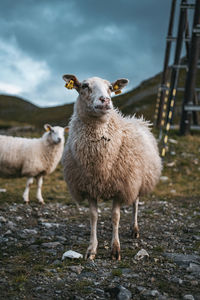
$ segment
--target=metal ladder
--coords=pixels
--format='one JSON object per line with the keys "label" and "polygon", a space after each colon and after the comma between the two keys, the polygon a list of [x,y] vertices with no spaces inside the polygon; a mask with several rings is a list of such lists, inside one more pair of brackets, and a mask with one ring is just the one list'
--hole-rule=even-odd
{"label": "metal ladder", "polygon": [[[181,0],[180,5],[180,12],[178,26],[177,37],[172,37],[173,31],[174,21],[176,4],[177,0],[172,0],[171,9],[166,46],[164,64],[160,87],[158,93],[154,118],[154,124],[159,130],[159,139],[163,141],[162,145],[161,156],[164,157],[166,153],[166,149],[168,141],[168,134],[172,125],[175,103],[178,91],[184,92],[184,95],[182,103],[182,111],[180,125],[180,133],[185,134],[189,133],[191,129],[200,129],[198,125],[198,111],[200,111],[200,105],[198,105],[197,93],[200,92],[200,88],[197,88],[195,83],[196,79],[197,69],[200,65],[198,61],[200,53],[200,0],[196,0],[195,3],[188,3],[187,0]],[[187,70],[185,87],[178,87],[179,72],[181,68],[186,68]],[[192,33],[191,38],[189,32],[189,26],[187,10],[190,9],[194,9]],[[176,43],[174,56],[174,60],[170,73],[169,62],[172,42]],[[183,42],[185,42],[186,54],[186,63],[182,63],[181,55],[183,51]],[[191,125],[192,117],[196,128]],[[169,77],[171,81],[167,81]]]}

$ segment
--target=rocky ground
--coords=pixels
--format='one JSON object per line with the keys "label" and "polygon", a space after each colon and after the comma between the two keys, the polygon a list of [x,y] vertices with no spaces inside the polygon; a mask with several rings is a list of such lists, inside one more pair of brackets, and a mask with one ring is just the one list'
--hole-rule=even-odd
{"label": "rocky ground", "polygon": [[[112,261],[110,257],[111,226],[110,215],[110,204],[100,203],[99,208],[98,233],[99,243],[98,255],[95,261],[86,261],[82,259],[62,259],[63,253],[68,250],[74,250],[84,255],[89,241],[89,225],[88,208],[84,206],[79,214],[74,205],[55,202],[49,202],[43,207],[33,201],[28,205],[17,203],[2,203],[0,209],[0,299],[49,299],[152,299],[200,299],[200,221],[199,198],[195,197],[182,198],[176,196],[162,199],[152,195],[144,202],[140,202],[139,211],[140,240],[133,240],[130,235],[131,208],[123,207],[121,212],[120,233],[122,261]],[[137,260],[135,256],[140,249],[145,249],[149,255]]]}
{"label": "rocky ground", "polygon": [[[112,261],[110,255],[110,246],[112,230],[110,213],[111,203],[99,203],[98,233],[99,243],[98,254],[95,261],[87,261],[83,259],[62,259],[63,253],[68,250],[73,250],[85,255],[89,240],[89,215],[87,203],[82,206],[82,210],[78,212],[71,200],[64,181],[60,164],[53,174],[45,178],[43,189],[43,195],[46,202],[45,206],[41,206],[35,201],[36,184],[32,187],[30,195],[30,205],[22,204],[22,195],[25,185],[26,179],[22,178],[7,180],[0,177],[0,300],[67,299],[116,299],[121,300],[136,299],[182,299],[195,300],[200,299],[200,191],[199,183],[200,177],[200,135],[181,137],[174,134],[173,139],[169,139],[169,148],[165,159],[162,177],[153,194],[141,200],[139,210],[140,240],[133,240],[130,235],[131,208],[123,207],[121,211],[120,234],[122,261]],[[139,260],[135,255],[142,249],[147,251],[147,255]]]}

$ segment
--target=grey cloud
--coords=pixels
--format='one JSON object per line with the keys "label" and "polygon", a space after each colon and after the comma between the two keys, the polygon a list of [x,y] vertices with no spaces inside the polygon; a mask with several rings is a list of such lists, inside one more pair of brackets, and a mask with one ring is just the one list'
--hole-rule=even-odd
{"label": "grey cloud", "polygon": [[161,70],[171,0],[143,0],[139,1],[127,0],[110,1],[78,0],[59,0],[55,1],[51,0],[22,0],[18,1],[6,0],[1,0],[0,9],[0,32],[2,39],[9,43],[14,40],[21,51],[32,59],[39,62],[46,62],[50,72],[48,80],[44,79],[31,94],[26,94],[27,98],[40,104],[39,99],[43,98],[43,105],[46,97],[46,103],[54,103],[58,92],[57,99],[63,103],[68,100],[63,99],[64,92],[59,92],[59,88],[62,81],[61,77],[63,73],[75,73],[81,78],[96,75],[112,80],[123,76],[131,79],[130,87]]}

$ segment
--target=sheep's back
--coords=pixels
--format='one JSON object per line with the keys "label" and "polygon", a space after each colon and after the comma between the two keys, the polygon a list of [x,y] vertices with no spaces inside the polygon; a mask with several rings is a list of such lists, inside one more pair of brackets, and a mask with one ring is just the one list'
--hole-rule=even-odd
{"label": "sheep's back", "polygon": [[0,136],[0,175],[5,177],[16,176],[16,177],[21,176],[28,176],[35,167],[36,161],[34,158],[37,154],[39,146],[39,139],[30,139],[17,137],[5,136]]}

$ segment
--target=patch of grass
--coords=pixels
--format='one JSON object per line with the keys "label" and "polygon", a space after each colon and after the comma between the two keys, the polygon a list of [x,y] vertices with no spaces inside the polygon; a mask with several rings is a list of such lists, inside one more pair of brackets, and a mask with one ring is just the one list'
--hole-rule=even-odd
{"label": "patch of grass", "polygon": [[145,210],[145,214],[152,215],[154,214],[153,210],[149,209],[147,210]]}
{"label": "patch of grass", "polygon": [[128,259],[132,258],[136,255],[137,251],[138,250],[128,249],[130,248],[127,248],[123,249],[123,254],[124,258],[128,257]]}
{"label": "patch of grass", "polygon": [[122,270],[119,268],[115,269],[113,269],[112,272],[112,276],[118,276],[118,277],[122,276]]}
{"label": "patch of grass", "polygon": [[94,283],[88,280],[80,280],[76,281],[70,288],[72,291],[77,291],[75,292],[79,291],[80,296],[82,294],[86,294],[90,293],[90,287],[94,285]]}
{"label": "patch of grass", "polygon": [[123,260],[119,262],[119,267],[122,268],[130,268],[130,262],[128,261]]}
{"label": "patch of grass", "polygon": [[196,251],[198,251],[200,254],[200,241],[196,241],[194,247],[193,245],[193,250]]}
{"label": "patch of grass", "polygon": [[157,246],[153,248],[153,251],[156,252],[161,253],[165,252],[165,251],[164,247],[160,246]]}
{"label": "patch of grass", "polygon": [[19,284],[23,283],[27,281],[27,275],[23,274],[21,274],[19,275],[14,278],[14,282]]}
{"label": "patch of grass", "polygon": [[43,272],[44,270],[44,266],[40,264],[35,264],[33,267],[33,271],[39,272]]}

